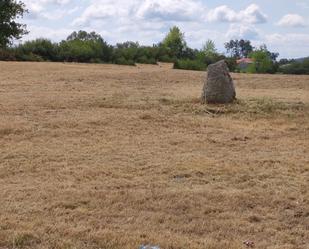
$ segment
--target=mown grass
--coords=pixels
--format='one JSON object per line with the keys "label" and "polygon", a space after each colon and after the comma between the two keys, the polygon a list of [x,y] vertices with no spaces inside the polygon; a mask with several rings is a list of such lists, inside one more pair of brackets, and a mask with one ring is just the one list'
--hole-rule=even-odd
{"label": "mown grass", "polygon": [[258,249],[307,249],[309,240],[308,219],[309,194],[308,189],[309,153],[308,76],[256,75],[239,74],[233,76],[237,85],[238,101],[229,105],[203,105],[200,100],[204,73],[176,70],[160,66],[128,67],[109,65],[86,65],[47,63],[0,63],[0,113],[2,118],[0,128],[0,249],[137,249],[143,244],[157,245],[162,249],[235,249],[246,248],[243,241],[253,241]]}
{"label": "mown grass", "polygon": [[[228,104],[205,104],[198,98],[173,99],[171,98],[159,98],[157,102],[153,101],[147,102],[143,101],[135,102],[129,102],[127,98],[121,99],[107,98],[95,99],[86,105],[92,108],[120,109],[135,110],[161,110],[164,114],[180,113],[198,115],[210,115],[214,117],[225,115],[226,116],[237,117],[241,116],[248,119],[257,118],[264,118],[271,117],[275,115],[282,115],[290,117],[309,112],[309,105],[302,102],[286,102],[277,100],[267,97],[242,99],[238,99],[234,103]],[[141,119],[148,119],[145,117]]]}
{"label": "mown grass", "polygon": [[246,118],[264,118],[271,117],[275,115],[284,115],[292,117],[299,114],[302,114],[309,111],[309,105],[302,102],[286,102],[280,101],[265,97],[260,98],[238,99],[234,103],[228,104],[203,104],[199,98],[192,99],[178,100],[163,98],[158,101],[163,105],[171,106],[174,111],[179,112],[190,113],[198,115],[210,115],[214,117],[224,115],[228,115],[232,117],[237,117],[242,116]]}

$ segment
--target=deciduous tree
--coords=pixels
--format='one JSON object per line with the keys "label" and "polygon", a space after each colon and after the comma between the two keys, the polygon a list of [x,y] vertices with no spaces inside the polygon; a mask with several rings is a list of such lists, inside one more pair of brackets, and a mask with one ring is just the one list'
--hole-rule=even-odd
{"label": "deciduous tree", "polygon": [[25,12],[27,12],[27,11],[24,4],[20,1],[8,0],[1,0],[0,3],[0,48],[4,48],[8,46],[13,40],[14,39],[20,39],[23,35],[28,33],[26,29],[26,25],[22,24],[17,21],[17,19],[22,18]]}
{"label": "deciduous tree", "polygon": [[172,27],[167,35],[164,39],[162,43],[163,46],[169,48],[174,56],[177,58],[181,58],[183,53],[185,50],[187,46],[184,36],[184,32],[183,34],[180,29],[176,26]]}
{"label": "deciduous tree", "polygon": [[241,39],[242,40],[230,40],[229,42],[225,43],[225,47],[227,51],[231,56],[235,58],[248,57],[248,56],[253,50],[254,49],[249,40],[245,40]]}

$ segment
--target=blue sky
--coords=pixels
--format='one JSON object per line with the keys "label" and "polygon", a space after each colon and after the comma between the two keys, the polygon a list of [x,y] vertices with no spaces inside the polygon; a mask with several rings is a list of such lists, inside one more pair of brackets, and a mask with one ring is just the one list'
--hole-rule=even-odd
{"label": "blue sky", "polygon": [[261,0],[257,1],[241,0],[224,0],[218,1],[210,0],[81,0],[24,0],[29,11],[24,20],[27,24],[30,34],[24,37],[22,41],[43,37],[58,41],[66,38],[72,31],[77,30],[95,31],[101,34],[104,39],[112,44],[129,40],[138,41],[142,44],[149,45],[161,41],[171,26],[178,25],[184,33],[188,44],[195,48],[201,48],[204,42],[208,39],[214,40],[220,52],[224,52],[224,42],[236,38],[250,39],[254,45],[258,46],[265,43],[272,51],[280,53],[280,57],[288,58],[309,56],[309,0]]}

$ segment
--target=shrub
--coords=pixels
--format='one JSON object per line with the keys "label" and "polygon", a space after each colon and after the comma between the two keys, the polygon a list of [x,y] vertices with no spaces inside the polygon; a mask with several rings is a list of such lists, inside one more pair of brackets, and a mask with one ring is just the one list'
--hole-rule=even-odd
{"label": "shrub", "polygon": [[20,53],[22,54],[17,54],[17,57],[19,61],[23,61],[38,62],[42,62],[45,60],[40,56],[32,53],[26,54]]}
{"label": "shrub", "polygon": [[208,56],[206,55],[203,61],[204,61],[204,62],[207,66],[211,64],[213,64],[221,60],[223,60],[227,58],[223,55],[218,54],[214,54],[210,56],[208,54]]}
{"label": "shrub", "polygon": [[236,59],[232,57],[228,58],[225,58],[225,60],[228,66],[230,71],[233,72],[237,72],[237,66]]}
{"label": "shrub", "polygon": [[280,66],[279,68],[279,72],[286,74],[299,74],[297,75],[305,74],[309,74],[309,59],[306,59],[302,62],[293,62],[289,64]]}
{"label": "shrub", "polygon": [[92,59],[91,58],[89,62],[91,63],[98,64],[100,64],[104,62],[99,58],[93,58]]}
{"label": "shrub", "polygon": [[28,41],[23,44],[22,44],[15,48],[14,49],[19,60],[25,60],[25,58],[32,58],[32,61],[35,57],[39,57],[42,59],[40,60],[51,61],[56,61],[58,56],[58,50],[57,52],[58,45],[54,43],[47,39],[37,39],[32,41]]}
{"label": "shrub", "polygon": [[135,66],[135,62],[132,60],[128,60],[125,58],[123,57],[119,57],[121,58],[117,58],[115,62],[116,64],[121,65],[128,65]]}
{"label": "shrub", "polygon": [[77,62],[95,62],[93,63],[109,62],[111,61],[112,51],[112,47],[105,42],[102,37],[94,32],[88,33],[84,31],[74,32],[65,40],[59,44],[59,56],[60,60],[64,61]]}
{"label": "shrub", "polygon": [[185,59],[183,60],[177,60],[174,64],[174,69],[194,70],[201,71],[205,71],[207,69],[207,65],[204,63],[198,60],[193,60]]}
{"label": "shrub", "polygon": [[172,57],[171,57],[168,55],[163,55],[161,56],[160,56],[158,60],[161,62],[171,63],[175,63],[177,60],[176,58]]}
{"label": "shrub", "polygon": [[278,68],[278,64],[276,61],[276,59],[278,55],[277,53],[272,53],[267,50],[266,46],[261,46],[260,48],[255,50],[249,54],[249,57],[253,59],[254,63],[249,66],[247,70],[248,73],[268,73],[272,74],[277,72]]}
{"label": "shrub", "polygon": [[141,56],[143,57],[139,57],[137,60],[137,63],[148,64],[157,64],[157,60],[156,62],[155,58],[148,58],[145,56]]}
{"label": "shrub", "polygon": [[11,50],[6,50],[0,49],[0,61],[15,61],[16,59],[15,53]]}

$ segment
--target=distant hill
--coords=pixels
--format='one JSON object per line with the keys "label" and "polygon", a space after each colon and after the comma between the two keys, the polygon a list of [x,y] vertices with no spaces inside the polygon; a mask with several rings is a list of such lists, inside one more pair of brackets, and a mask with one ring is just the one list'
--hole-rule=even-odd
{"label": "distant hill", "polygon": [[305,58],[300,58],[294,60],[297,62],[302,62],[306,59],[309,59],[309,57],[303,57]]}

